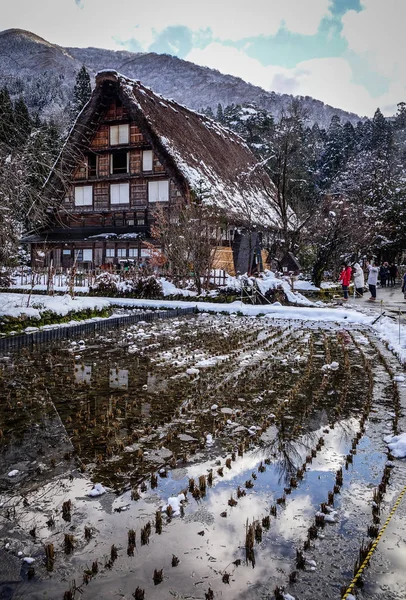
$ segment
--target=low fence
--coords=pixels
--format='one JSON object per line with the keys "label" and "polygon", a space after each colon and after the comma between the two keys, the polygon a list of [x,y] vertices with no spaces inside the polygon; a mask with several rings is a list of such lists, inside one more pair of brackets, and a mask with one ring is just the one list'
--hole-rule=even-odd
{"label": "low fence", "polygon": [[[89,271],[76,271],[71,278],[68,271],[61,271],[55,272],[48,269],[37,270],[32,272],[28,272],[23,269],[15,272],[12,278],[17,286],[28,286],[33,289],[37,286],[45,286],[48,291],[52,293],[54,289],[65,288],[67,292],[70,286],[77,288],[88,288],[94,285],[97,276],[105,271],[99,268]],[[210,283],[216,287],[225,285],[228,275],[225,270],[216,269],[211,271],[209,279]],[[132,270],[127,271],[123,268],[114,271],[114,274],[122,281],[132,278],[136,272]]]}
{"label": "low fence", "polygon": [[158,311],[144,312],[126,316],[109,318],[76,325],[63,326],[59,325],[54,328],[5,337],[0,339],[0,352],[5,352],[17,350],[24,348],[32,348],[36,345],[49,342],[92,334],[104,330],[117,328],[137,323],[141,321],[150,322],[161,319],[167,319],[196,313],[195,307],[187,307],[187,308]]}

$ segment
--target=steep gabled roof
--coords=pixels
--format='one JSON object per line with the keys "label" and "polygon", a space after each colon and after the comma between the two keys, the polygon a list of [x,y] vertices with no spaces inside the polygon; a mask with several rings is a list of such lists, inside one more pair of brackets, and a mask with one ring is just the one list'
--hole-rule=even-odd
{"label": "steep gabled roof", "polygon": [[154,93],[138,81],[130,79],[114,71],[100,71],[96,77],[96,85],[91,98],[78,117],[59,159],[59,169],[64,169],[64,163],[72,169],[73,149],[86,146],[98,121],[114,96],[118,96],[128,111],[129,115],[138,125],[157,153],[161,161],[186,195],[204,190],[204,201],[225,212],[229,218],[241,224],[248,223],[279,229],[281,223],[276,202],[275,186],[249,149],[241,137],[207,117]]}

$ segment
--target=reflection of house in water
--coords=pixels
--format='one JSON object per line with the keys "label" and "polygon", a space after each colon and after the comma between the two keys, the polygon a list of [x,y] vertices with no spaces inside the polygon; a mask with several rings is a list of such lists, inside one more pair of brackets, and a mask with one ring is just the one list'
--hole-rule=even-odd
{"label": "reflection of house in water", "polygon": [[128,390],[128,376],[129,370],[122,370],[114,368],[110,370],[109,387],[113,389],[123,389]]}
{"label": "reflection of house in water", "polygon": [[155,374],[149,372],[147,375],[147,384],[148,392],[152,393],[155,392],[165,391],[167,388],[167,379],[160,377]]}
{"label": "reflection of house in water", "polygon": [[92,366],[80,364],[75,364],[74,368],[74,372],[75,382],[80,385],[86,384],[87,385],[91,385]]}
{"label": "reflection of house in water", "polygon": [[141,405],[141,415],[144,417],[149,417],[150,415],[151,407],[151,403],[147,402],[143,402]]}

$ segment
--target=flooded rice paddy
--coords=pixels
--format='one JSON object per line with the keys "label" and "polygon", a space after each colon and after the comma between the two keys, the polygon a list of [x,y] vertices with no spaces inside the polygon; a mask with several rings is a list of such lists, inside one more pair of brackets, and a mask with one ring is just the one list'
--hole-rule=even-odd
{"label": "flooded rice paddy", "polygon": [[[145,599],[282,599],[339,598],[352,579],[360,551],[375,538],[388,508],[387,493],[394,469],[390,466],[382,435],[398,431],[403,391],[394,378],[400,367],[367,329],[326,324],[204,314],[184,319],[140,324],[107,334],[1,357],[0,521],[1,557],[0,597],[40,599],[104,598]],[[361,597],[376,591],[376,582],[365,579]],[[95,492],[106,490],[102,495],[88,496],[96,483]]]}

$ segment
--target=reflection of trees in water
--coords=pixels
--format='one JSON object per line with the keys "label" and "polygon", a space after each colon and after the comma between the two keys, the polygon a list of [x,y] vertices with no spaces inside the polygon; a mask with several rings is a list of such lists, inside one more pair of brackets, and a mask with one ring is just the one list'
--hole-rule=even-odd
{"label": "reflection of trees in water", "polygon": [[[303,464],[306,458],[318,445],[321,435],[320,428],[319,430],[306,433],[296,440],[290,439],[285,439],[279,430],[275,432],[275,437],[271,441],[267,442],[255,451],[262,458],[265,453],[265,458],[273,459],[274,469],[278,476],[278,484],[289,484],[291,477],[295,476],[298,470]],[[335,438],[341,443],[348,445],[353,438],[355,419],[341,422],[334,424],[335,434]]]}

